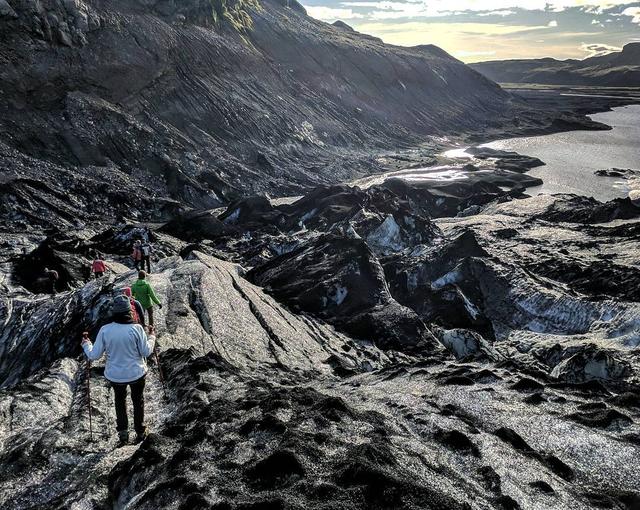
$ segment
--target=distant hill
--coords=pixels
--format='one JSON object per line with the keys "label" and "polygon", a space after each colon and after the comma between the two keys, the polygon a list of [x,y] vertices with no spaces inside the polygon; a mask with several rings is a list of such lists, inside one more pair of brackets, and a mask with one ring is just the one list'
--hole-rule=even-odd
{"label": "distant hill", "polygon": [[473,68],[492,80],[503,83],[532,83],[556,85],[631,86],[640,86],[640,43],[631,43],[624,46],[622,51],[580,60],[558,60],[551,58],[496,61],[490,61],[471,64]]}

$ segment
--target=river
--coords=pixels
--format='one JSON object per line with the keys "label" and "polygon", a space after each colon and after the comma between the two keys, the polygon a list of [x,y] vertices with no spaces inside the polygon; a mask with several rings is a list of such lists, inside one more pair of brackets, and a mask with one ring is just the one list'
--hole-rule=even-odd
{"label": "river", "polygon": [[[609,131],[573,131],[541,136],[507,139],[484,144],[492,148],[512,151],[540,158],[547,165],[530,170],[529,174],[541,178],[545,184],[527,190],[528,194],[547,193],[573,193],[592,197],[604,201],[619,197],[627,197],[630,191],[629,182],[619,178],[594,176],[594,172],[599,169],[626,168],[640,170],[640,105],[631,105],[592,115],[592,119],[614,127]],[[639,187],[634,181],[632,188]]]}
{"label": "river", "polygon": [[[506,139],[483,144],[488,147],[517,152],[521,154],[540,158],[547,165],[530,170],[528,174],[543,179],[543,185],[527,188],[529,195],[561,193],[572,193],[585,196],[590,196],[602,201],[630,196],[635,200],[640,200],[640,178],[633,180],[593,175],[597,170],[617,168],[640,170],[640,105],[631,105],[589,116],[594,120],[610,125],[614,129],[606,131],[572,131],[547,135]],[[465,147],[447,150],[443,155],[449,160],[447,165],[399,170],[365,177],[350,183],[363,187],[379,184],[391,177],[417,182],[431,180],[467,180],[469,175],[461,167],[473,157],[465,152]]]}

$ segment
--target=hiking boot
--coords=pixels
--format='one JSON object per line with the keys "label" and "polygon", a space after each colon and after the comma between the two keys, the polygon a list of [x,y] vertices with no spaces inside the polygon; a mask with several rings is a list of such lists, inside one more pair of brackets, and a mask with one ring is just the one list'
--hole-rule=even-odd
{"label": "hiking boot", "polygon": [[129,438],[129,432],[127,431],[119,431],[118,434],[118,443],[116,447],[122,447],[128,444]]}
{"label": "hiking boot", "polygon": [[142,432],[138,432],[136,433],[136,437],[134,443],[138,444],[142,442],[146,439],[149,434],[148,429],[146,426]]}

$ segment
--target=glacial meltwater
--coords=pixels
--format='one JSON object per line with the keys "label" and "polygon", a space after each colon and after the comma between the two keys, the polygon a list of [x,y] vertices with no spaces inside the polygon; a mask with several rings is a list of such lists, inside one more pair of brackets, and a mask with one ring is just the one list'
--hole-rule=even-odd
{"label": "glacial meltwater", "polygon": [[533,195],[539,193],[572,193],[588,196],[604,201],[628,196],[631,188],[638,189],[640,184],[620,178],[595,176],[594,171],[615,168],[640,170],[640,105],[632,105],[592,115],[592,119],[614,127],[609,131],[573,131],[541,136],[507,139],[485,144],[494,149],[515,151],[519,153],[540,158],[547,165],[530,170],[529,175],[541,178],[545,183],[541,186],[528,188],[527,193]]}

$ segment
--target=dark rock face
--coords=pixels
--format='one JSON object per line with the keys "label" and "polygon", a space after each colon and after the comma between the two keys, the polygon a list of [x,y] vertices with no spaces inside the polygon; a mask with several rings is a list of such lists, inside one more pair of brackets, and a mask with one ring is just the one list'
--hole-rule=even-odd
{"label": "dark rock face", "polygon": [[[4,3],[0,33],[0,83],[2,87],[0,165],[3,170],[3,221],[18,219],[28,225],[50,224],[62,219],[70,223],[93,221],[103,214],[147,219],[167,218],[166,209],[178,202],[199,208],[214,207],[252,192],[292,193],[322,182],[338,182],[376,168],[371,153],[425,141],[425,137],[452,131],[473,131],[489,120],[508,124],[523,107],[513,102],[505,92],[441,50],[426,48],[401,48],[311,19],[297,2],[188,0],[181,2],[113,1],[43,2],[10,0]],[[41,215],[37,202],[46,192],[49,218]],[[16,219],[5,205],[13,202],[21,212]]]}
{"label": "dark rock face", "polygon": [[125,173],[113,167],[66,167],[29,156],[0,142],[0,177],[2,184],[0,188],[0,227],[3,232],[25,231],[30,232],[54,228],[72,230],[83,226],[88,222],[99,222],[126,217],[134,219],[154,217],[161,220],[169,218],[181,208],[176,200],[154,196],[152,190],[133,180]]}

